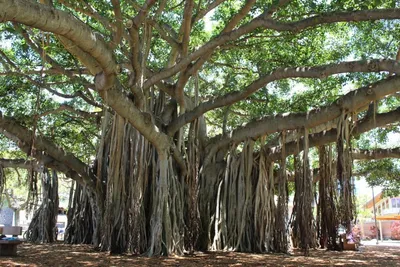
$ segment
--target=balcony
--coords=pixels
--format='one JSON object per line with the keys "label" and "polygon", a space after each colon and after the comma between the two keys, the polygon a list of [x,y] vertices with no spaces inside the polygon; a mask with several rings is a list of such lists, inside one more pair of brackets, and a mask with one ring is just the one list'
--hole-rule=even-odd
{"label": "balcony", "polygon": [[391,208],[389,209],[385,209],[383,210],[381,215],[387,215],[400,214],[400,208]]}

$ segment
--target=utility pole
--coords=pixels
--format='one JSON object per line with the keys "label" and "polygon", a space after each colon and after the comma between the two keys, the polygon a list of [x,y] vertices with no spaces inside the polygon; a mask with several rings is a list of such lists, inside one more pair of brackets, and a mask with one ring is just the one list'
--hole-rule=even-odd
{"label": "utility pole", "polygon": [[372,194],[373,206],[374,218],[375,222],[376,236],[376,244],[380,243],[379,242],[378,239],[379,241],[379,230],[377,224],[376,214],[375,201],[374,192],[374,188],[375,187],[371,186],[372,190]]}

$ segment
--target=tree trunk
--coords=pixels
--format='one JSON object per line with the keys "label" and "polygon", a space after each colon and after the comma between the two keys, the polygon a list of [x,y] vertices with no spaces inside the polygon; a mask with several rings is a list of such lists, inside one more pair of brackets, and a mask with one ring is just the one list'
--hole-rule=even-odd
{"label": "tree trunk", "polygon": [[[274,247],[276,252],[288,253],[288,235],[287,231],[288,231],[287,225],[288,209],[287,204],[288,200],[287,189],[286,159],[286,154],[284,148],[282,151],[280,166],[280,171],[278,183],[278,198],[276,212],[274,240]],[[283,131],[282,136],[282,144],[285,144],[285,134]]]}
{"label": "tree trunk", "polygon": [[74,244],[94,244],[93,239],[96,220],[93,217],[92,207],[90,198],[92,197],[87,188],[79,184],[76,184],[76,188],[71,187],[70,201],[67,214],[68,220],[68,224],[66,229],[65,238],[65,243]]}
{"label": "tree trunk", "polygon": [[318,204],[319,216],[319,239],[321,248],[327,247],[330,250],[339,250],[340,248],[336,241],[337,237],[337,228],[338,224],[337,211],[337,199],[336,195],[337,187],[336,181],[332,166],[332,150],[330,146],[328,146],[328,150],[324,145],[319,148],[319,165],[320,169],[319,174],[320,178],[319,183],[319,199]]}
{"label": "tree trunk", "polygon": [[313,190],[313,178],[310,172],[308,153],[309,148],[308,139],[308,130],[305,128],[304,141],[304,149],[302,163],[300,160],[300,156],[296,155],[294,160],[295,170],[295,182],[294,211],[292,217],[292,230],[293,246],[302,248],[307,257],[309,254],[309,248],[313,248],[315,243],[314,239],[313,216],[312,212]]}
{"label": "tree trunk", "polygon": [[39,208],[35,212],[27,231],[27,240],[37,243],[51,243],[55,241],[56,235],[56,226],[58,211],[58,179],[56,171],[52,170],[52,176],[46,167],[42,174],[42,203]]}

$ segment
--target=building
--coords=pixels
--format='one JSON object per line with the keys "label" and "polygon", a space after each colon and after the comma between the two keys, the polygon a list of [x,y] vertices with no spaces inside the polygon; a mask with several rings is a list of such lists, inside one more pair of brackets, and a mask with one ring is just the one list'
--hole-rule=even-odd
{"label": "building", "polygon": [[392,239],[400,239],[400,197],[384,197],[382,193],[378,193],[374,198],[375,202],[377,225],[375,226],[373,207],[374,202],[372,198],[365,204],[365,208],[370,211],[370,217],[366,218],[367,219],[360,221],[361,235],[363,239],[371,239],[376,238],[376,232],[378,228],[378,233],[381,240]]}

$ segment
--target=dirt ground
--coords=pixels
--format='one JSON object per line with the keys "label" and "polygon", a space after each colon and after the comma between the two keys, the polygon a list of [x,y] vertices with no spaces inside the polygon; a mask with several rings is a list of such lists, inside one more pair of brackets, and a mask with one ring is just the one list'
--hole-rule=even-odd
{"label": "dirt ground", "polygon": [[147,257],[127,255],[109,255],[109,253],[95,251],[92,247],[85,245],[67,245],[59,243],[55,244],[36,245],[25,243],[18,247],[18,255],[15,257],[0,257],[0,266],[67,266],[79,267],[88,266],[387,266],[400,266],[400,247],[376,246],[362,246],[360,251],[352,251],[336,252],[321,250],[312,250],[309,257],[303,257],[300,251],[294,251],[294,255],[272,254],[255,254],[231,252],[221,252],[199,253],[189,256],[182,256],[147,258]]}

